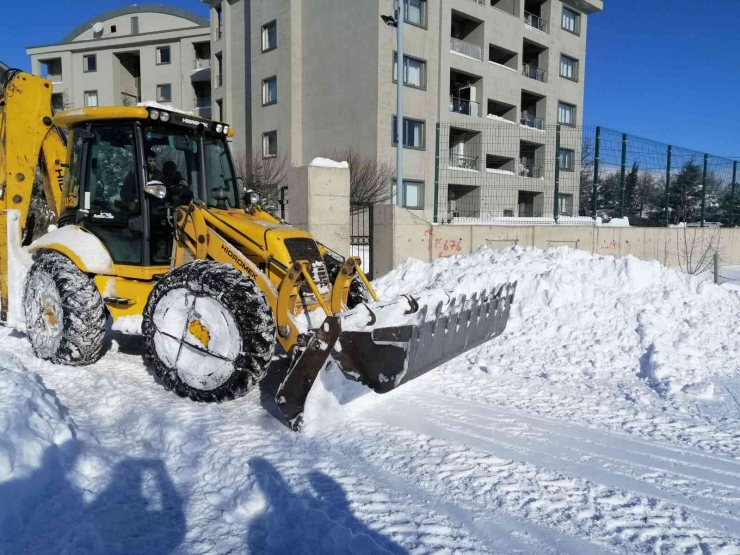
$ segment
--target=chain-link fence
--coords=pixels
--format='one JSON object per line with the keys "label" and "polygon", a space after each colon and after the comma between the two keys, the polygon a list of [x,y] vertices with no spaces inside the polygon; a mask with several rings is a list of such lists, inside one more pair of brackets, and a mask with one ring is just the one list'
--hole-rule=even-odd
{"label": "chain-link fence", "polygon": [[656,226],[677,225],[734,226],[739,215],[737,193],[737,161],[658,142],[600,127],[548,126],[536,118],[526,118],[519,122],[498,121],[487,124],[467,125],[439,124],[437,129],[435,195],[435,221],[440,223],[522,225],[544,224],[594,225],[597,217],[604,222],[627,217],[631,225]]}

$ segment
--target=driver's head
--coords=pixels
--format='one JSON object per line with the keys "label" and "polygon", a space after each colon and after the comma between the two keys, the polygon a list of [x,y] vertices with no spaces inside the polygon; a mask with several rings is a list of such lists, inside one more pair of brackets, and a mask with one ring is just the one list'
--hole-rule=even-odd
{"label": "driver's head", "polygon": [[152,150],[148,150],[146,154],[146,159],[148,168],[153,170],[156,166],[156,155],[154,151]]}
{"label": "driver's head", "polygon": [[164,163],[162,167],[162,172],[166,177],[170,177],[174,176],[177,172],[177,165],[171,160]]}

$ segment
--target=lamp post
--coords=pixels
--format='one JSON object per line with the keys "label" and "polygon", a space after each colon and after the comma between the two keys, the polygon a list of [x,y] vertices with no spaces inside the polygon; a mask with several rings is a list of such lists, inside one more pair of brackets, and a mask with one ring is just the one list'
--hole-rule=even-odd
{"label": "lamp post", "polygon": [[403,45],[404,11],[404,4],[405,0],[395,0],[394,16],[381,16],[381,19],[388,25],[396,28],[397,40],[396,70],[397,90],[396,129],[396,140],[397,159],[396,166],[396,204],[400,206],[403,204],[403,85],[404,52]]}

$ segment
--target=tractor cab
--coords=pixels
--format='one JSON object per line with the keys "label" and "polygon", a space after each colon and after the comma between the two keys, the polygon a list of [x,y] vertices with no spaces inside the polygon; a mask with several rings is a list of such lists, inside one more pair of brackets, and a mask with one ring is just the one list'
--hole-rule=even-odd
{"label": "tractor cab", "polygon": [[172,212],[166,206],[187,205],[193,198],[209,207],[225,210],[242,208],[242,200],[226,138],[233,133],[226,124],[209,121],[191,115],[148,107],[96,107],[59,113],[54,118],[55,124],[68,130],[68,169],[64,185],[60,225],[75,224],[94,234],[104,246],[117,266],[170,267],[173,238]]}

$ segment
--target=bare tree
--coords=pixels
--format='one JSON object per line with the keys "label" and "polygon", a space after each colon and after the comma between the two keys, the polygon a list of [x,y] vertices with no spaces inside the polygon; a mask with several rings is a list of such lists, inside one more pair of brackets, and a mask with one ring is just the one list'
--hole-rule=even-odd
{"label": "bare tree", "polygon": [[684,226],[677,229],[677,255],[679,266],[683,272],[693,275],[699,275],[708,270],[712,266],[714,254],[719,251],[721,239],[720,227],[708,228],[688,227]]}
{"label": "bare tree", "polygon": [[393,198],[395,192],[394,181],[395,169],[392,164],[382,161],[377,158],[363,155],[353,148],[348,148],[334,151],[326,156],[334,160],[347,162],[350,170],[350,201],[354,211],[362,210],[362,205],[383,203]]}
{"label": "bare tree", "polygon": [[255,149],[251,153],[245,150],[234,154],[234,163],[237,176],[243,179],[246,188],[257,192],[262,200],[262,205],[264,209],[279,216],[279,200],[280,188],[287,185],[289,172],[293,166],[289,152],[284,152],[272,157],[263,157],[261,150]]}

